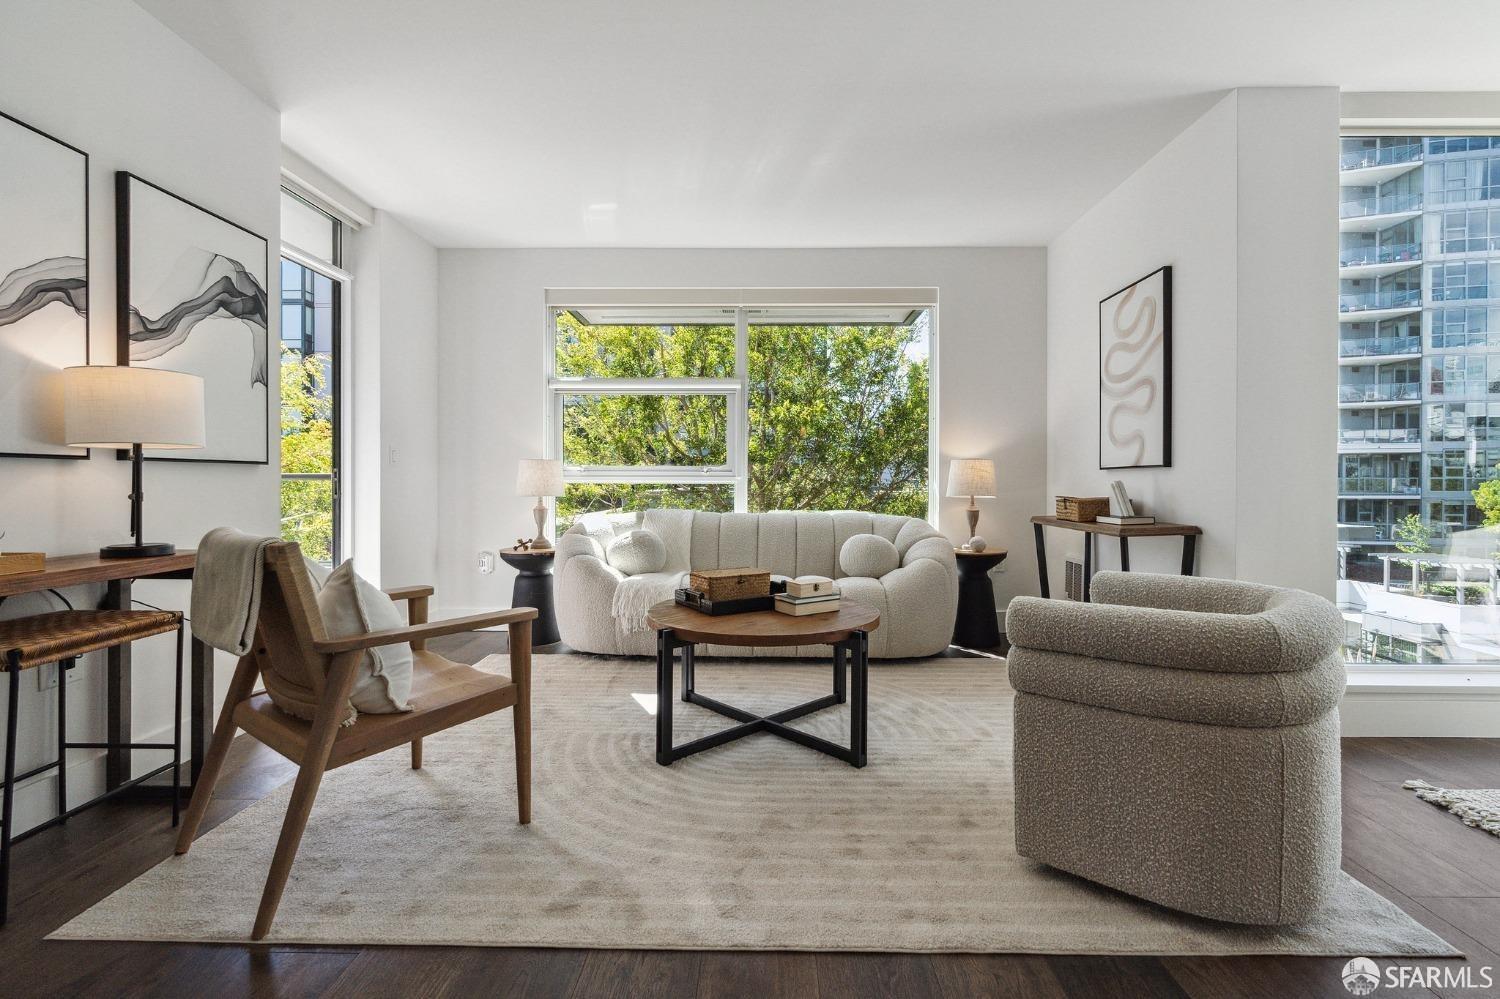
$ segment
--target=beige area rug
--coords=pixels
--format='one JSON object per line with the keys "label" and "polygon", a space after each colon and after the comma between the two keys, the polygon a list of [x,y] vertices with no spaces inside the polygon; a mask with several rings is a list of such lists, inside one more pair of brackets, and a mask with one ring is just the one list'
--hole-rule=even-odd
{"label": "beige area rug", "polygon": [[[1013,850],[1010,752],[1011,692],[1002,662],[974,659],[870,667],[869,767],[859,770],[768,734],[751,737],[662,768],[654,762],[654,662],[575,656],[538,656],[534,665],[535,815],[529,828],[516,825],[510,715],[504,712],[426,740],[424,771],[412,771],[402,750],[357,763],[326,776],[269,941],[324,944],[435,944],[677,949],[686,948],[1216,955],[1265,953],[1384,956],[1451,955],[1457,952],[1378,895],[1347,877],[1330,907],[1309,925],[1280,931],[1230,926],[1173,913],[1023,860]],[[201,837],[188,855],[167,860],[58,930],[52,938],[211,941],[246,940],[289,793],[290,784]],[[753,710],[773,709],[825,694],[832,680],[828,666],[699,662],[699,690]],[[673,718],[678,742],[722,728],[728,720],[677,700]],[[831,739],[846,738],[848,711],[841,706],[800,720],[796,725]]]}

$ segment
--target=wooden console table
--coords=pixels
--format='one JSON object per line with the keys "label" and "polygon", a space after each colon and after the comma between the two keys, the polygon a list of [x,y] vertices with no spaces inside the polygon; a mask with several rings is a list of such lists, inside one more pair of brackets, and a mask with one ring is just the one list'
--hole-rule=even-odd
{"label": "wooden console table", "polygon": [[1034,529],[1037,559],[1040,582],[1040,595],[1044,598],[1050,597],[1050,590],[1044,540],[1044,527],[1052,527],[1085,533],[1083,569],[1083,599],[1086,603],[1090,598],[1090,580],[1095,562],[1094,555],[1095,538],[1099,534],[1119,539],[1121,570],[1129,572],[1129,540],[1133,538],[1168,537],[1182,537],[1181,575],[1193,575],[1197,537],[1203,533],[1198,526],[1163,522],[1146,525],[1120,525],[1070,521],[1051,516],[1036,516],[1031,518]]}
{"label": "wooden console table", "polygon": [[[97,553],[48,557],[42,571],[0,575],[0,604],[9,596],[101,583],[107,587],[100,609],[131,609],[131,583],[137,579],[192,579],[196,560],[195,550],[180,550],[173,555],[130,559],[101,559]],[[191,781],[196,782],[214,725],[213,649],[193,637],[190,644],[191,654],[189,700],[190,730],[188,744]],[[131,741],[131,646],[126,644],[107,651],[107,742],[119,744]],[[114,790],[130,779],[130,750],[109,749],[106,756],[106,790]]]}

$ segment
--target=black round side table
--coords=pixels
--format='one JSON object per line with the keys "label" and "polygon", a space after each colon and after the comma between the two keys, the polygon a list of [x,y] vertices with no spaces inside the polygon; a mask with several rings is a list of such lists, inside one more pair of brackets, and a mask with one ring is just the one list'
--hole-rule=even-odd
{"label": "black round side table", "polygon": [[988,549],[983,552],[955,549],[959,578],[959,600],[952,641],[954,645],[967,648],[990,649],[1000,644],[996,605],[989,571],[1006,558],[1006,549]]}
{"label": "black round side table", "polygon": [[505,548],[498,551],[502,560],[517,570],[518,574],[513,585],[512,607],[534,607],[539,613],[532,625],[532,646],[555,644],[560,638],[555,617],[552,570],[554,549],[528,550]]}

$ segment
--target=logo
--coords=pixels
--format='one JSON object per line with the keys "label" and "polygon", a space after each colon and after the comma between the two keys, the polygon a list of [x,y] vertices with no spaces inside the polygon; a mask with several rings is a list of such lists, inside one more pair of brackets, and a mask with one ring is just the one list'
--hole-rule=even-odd
{"label": "logo", "polygon": [[1347,962],[1342,971],[1342,980],[1346,989],[1355,996],[1368,996],[1377,989],[1380,979],[1379,967],[1372,960],[1362,957],[1357,957]]}

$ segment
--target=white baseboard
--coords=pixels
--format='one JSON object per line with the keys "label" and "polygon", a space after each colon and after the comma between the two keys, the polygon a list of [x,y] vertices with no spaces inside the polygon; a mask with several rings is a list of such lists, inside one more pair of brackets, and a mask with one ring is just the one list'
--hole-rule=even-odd
{"label": "white baseboard", "polygon": [[1383,677],[1353,674],[1340,707],[1342,735],[1350,737],[1500,738],[1500,684],[1492,677],[1478,677],[1455,674],[1427,676],[1404,674]]}

